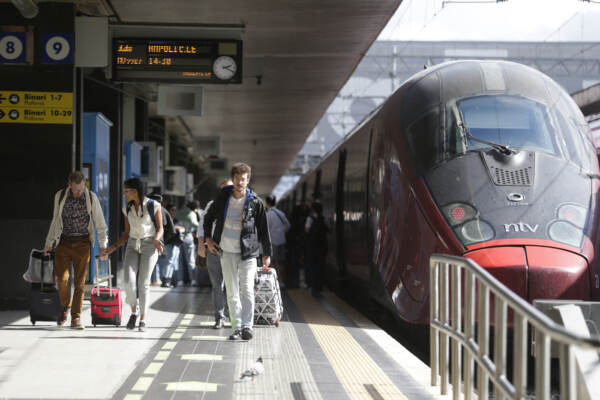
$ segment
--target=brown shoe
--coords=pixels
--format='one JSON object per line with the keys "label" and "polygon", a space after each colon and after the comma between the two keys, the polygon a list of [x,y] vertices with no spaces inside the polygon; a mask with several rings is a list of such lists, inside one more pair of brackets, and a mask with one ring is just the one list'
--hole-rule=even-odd
{"label": "brown shoe", "polygon": [[57,325],[59,326],[63,326],[66,322],[67,318],[68,310],[64,310],[62,311],[61,311],[57,320]]}
{"label": "brown shoe", "polygon": [[81,323],[80,318],[73,318],[71,322],[71,329],[76,329],[81,330],[85,329],[83,325]]}

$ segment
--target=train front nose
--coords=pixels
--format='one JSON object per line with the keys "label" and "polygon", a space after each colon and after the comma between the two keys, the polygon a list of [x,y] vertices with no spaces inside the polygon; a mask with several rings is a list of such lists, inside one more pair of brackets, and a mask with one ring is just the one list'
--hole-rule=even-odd
{"label": "train front nose", "polygon": [[565,299],[590,300],[590,278],[587,260],[580,255],[564,250],[550,247],[534,246],[516,246],[514,247],[493,247],[480,249],[468,252],[465,256],[475,261],[517,294],[530,302],[536,299]]}

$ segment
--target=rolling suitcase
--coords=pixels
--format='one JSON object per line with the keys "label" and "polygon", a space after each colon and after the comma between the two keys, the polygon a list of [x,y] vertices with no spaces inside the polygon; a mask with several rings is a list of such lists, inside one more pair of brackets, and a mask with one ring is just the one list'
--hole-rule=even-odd
{"label": "rolling suitcase", "polygon": [[108,260],[109,264],[109,287],[99,287],[98,272],[99,257],[97,255],[96,260],[96,286],[92,289],[91,298],[91,307],[92,323],[95,328],[98,325],[111,325],[120,326],[122,315],[122,293],[120,289],[116,288],[112,288],[112,277],[110,260]]}
{"label": "rolling suitcase", "polygon": [[42,251],[34,251],[31,256],[40,259],[40,282],[35,282],[31,283],[31,290],[29,298],[30,321],[34,326],[37,321],[52,321],[56,322],[62,309],[58,292],[54,284],[44,284],[44,276],[46,268],[43,266],[54,258],[52,253],[48,256],[44,256]]}
{"label": "rolling suitcase", "polygon": [[258,269],[255,281],[255,296],[254,319],[254,324],[259,325],[274,325],[278,327],[283,311],[282,300],[276,270],[272,268],[264,267]]}

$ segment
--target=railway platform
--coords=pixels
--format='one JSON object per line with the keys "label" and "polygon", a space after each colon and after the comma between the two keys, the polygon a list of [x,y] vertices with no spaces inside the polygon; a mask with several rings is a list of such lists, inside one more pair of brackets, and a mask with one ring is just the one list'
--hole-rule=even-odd
{"label": "railway platform", "polygon": [[[87,329],[79,331],[57,326],[50,322],[37,322],[35,326],[31,325],[27,311],[6,311],[0,313],[0,399],[13,399],[219,399],[428,399],[447,398],[439,395],[439,388],[429,386],[430,369],[390,336],[330,292],[315,299],[304,289],[290,289],[284,293],[284,315],[279,327],[256,326],[253,340],[233,342],[227,340],[231,327],[218,330],[212,328],[213,321],[210,288],[180,288],[174,289],[152,288],[152,300],[146,332],[128,331],[122,326],[91,326],[89,303],[84,304],[83,321]],[[253,377],[241,377],[243,373],[261,357],[264,371]],[[125,308],[122,319],[127,320],[130,312]]]}

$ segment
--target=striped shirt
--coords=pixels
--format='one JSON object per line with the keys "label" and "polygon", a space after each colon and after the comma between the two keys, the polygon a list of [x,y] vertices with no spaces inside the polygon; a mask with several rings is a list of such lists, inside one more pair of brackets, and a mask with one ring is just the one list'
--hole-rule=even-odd
{"label": "striped shirt", "polygon": [[230,198],[221,239],[220,246],[224,251],[234,253],[241,253],[240,240],[242,225],[243,208],[246,198],[246,196],[237,199],[232,196]]}

